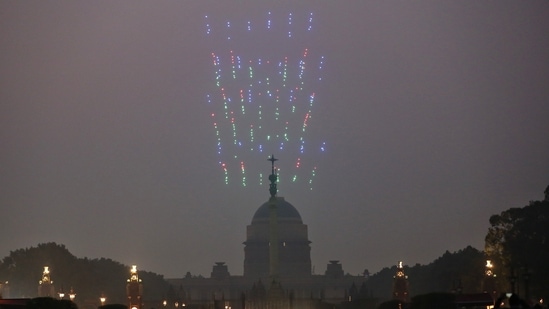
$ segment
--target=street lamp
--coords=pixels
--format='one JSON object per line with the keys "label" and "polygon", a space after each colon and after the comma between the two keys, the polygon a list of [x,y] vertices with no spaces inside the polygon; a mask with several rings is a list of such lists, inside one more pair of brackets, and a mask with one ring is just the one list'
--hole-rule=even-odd
{"label": "street lamp", "polygon": [[71,301],[74,301],[76,295],[72,287],[70,288],[69,297]]}
{"label": "street lamp", "polygon": [[100,300],[101,304],[102,307],[104,305],[106,301],[106,296],[105,298],[104,294],[101,294]]}
{"label": "street lamp", "polygon": [[65,295],[65,292],[64,294],[62,287],[58,293],[60,299],[63,299]]}

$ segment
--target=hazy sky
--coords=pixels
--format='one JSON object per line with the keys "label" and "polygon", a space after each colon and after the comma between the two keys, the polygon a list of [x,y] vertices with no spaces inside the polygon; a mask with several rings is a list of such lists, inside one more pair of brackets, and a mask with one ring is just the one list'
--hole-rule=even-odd
{"label": "hazy sky", "polygon": [[[205,29],[204,15],[216,22],[244,21],[262,16],[271,9],[286,12],[313,12],[316,37],[310,43],[310,49],[326,57],[323,76],[308,129],[311,138],[326,141],[326,152],[310,157],[319,163],[313,191],[302,185],[280,184],[278,192],[297,208],[309,229],[315,273],[323,273],[329,260],[340,260],[346,272],[357,274],[367,268],[373,273],[400,260],[409,265],[429,263],[448,250],[452,252],[470,245],[482,250],[491,215],[541,199],[549,180],[549,1],[300,1],[177,1],[0,1],[0,258],[14,250],[52,241],[65,245],[77,257],[105,257],[173,278],[189,272],[209,276],[214,262],[225,261],[231,274],[242,274],[244,233],[256,209],[269,198],[268,187],[225,185],[216,150],[216,139],[206,95],[215,91],[215,75]],[[293,163],[284,152],[274,153],[282,170]],[[267,154],[256,157],[269,173]],[[254,41],[240,47],[252,49]]]}

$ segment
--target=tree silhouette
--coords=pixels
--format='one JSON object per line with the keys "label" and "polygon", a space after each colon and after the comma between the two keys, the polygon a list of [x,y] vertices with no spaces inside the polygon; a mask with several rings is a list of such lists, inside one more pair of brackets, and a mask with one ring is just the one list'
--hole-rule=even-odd
{"label": "tree silhouette", "polygon": [[[10,297],[22,297],[33,298],[37,296],[39,282],[44,266],[48,266],[51,272],[51,278],[57,292],[61,289],[66,293],[73,288],[77,295],[75,299],[76,303],[98,303],[100,294],[106,295],[109,303],[126,303],[126,281],[129,275],[129,267],[110,259],[102,258],[96,259],[78,258],[71,254],[65,246],[51,242],[28,248],[11,251],[9,256],[3,258],[0,264],[0,280],[9,282],[10,288]],[[167,291],[168,285],[162,276],[150,272],[140,271],[139,274],[145,285],[143,299],[161,302]]]}
{"label": "tree silhouette", "polygon": [[549,260],[549,199],[541,201],[531,201],[527,206],[520,208],[511,208],[498,215],[490,216],[490,227],[485,239],[485,250],[490,259],[494,260],[495,264],[500,266],[498,275],[507,281],[507,289],[513,289],[517,290],[520,285],[522,297],[529,295],[548,298],[549,285],[549,268],[547,264]]}
{"label": "tree silhouette", "polygon": [[[408,276],[408,280],[410,288],[410,295],[416,295],[437,292],[451,292],[457,290],[458,284],[463,293],[471,293],[480,292],[484,271],[485,256],[483,252],[476,249],[468,245],[467,247],[452,253],[447,251],[440,257],[428,265],[423,265],[417,264],[413,266],[404,266],[404,271]],[[371,276],[367,283],[367,287],[373,296],[382,299],[392,299],[392,291],[393,277],[396,272],[396,265],[389,268],[384,268],[379,272]]]}

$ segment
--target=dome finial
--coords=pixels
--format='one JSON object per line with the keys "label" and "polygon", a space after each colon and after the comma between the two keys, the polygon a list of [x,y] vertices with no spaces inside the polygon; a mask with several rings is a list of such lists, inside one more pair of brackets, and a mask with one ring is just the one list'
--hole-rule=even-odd
{"label": "dome finial", "polygon": [[272,156],[267,160],[270,161],[271,161],[272,167],[271,171],[271,175],[269,177],[270,182],[270,186],[269,190],[271,197],[275,197],[277,193],[277,184],[276,186],[277,178],[276,171],[274,166],[274,162],[278,160],[278,159],[275,158],[274,155],[270,155]]}

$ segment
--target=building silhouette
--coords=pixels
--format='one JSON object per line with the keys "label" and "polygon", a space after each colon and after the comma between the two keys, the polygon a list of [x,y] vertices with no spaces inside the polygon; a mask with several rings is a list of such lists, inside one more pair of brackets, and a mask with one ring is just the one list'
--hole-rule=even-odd
{"label": "building silhouette", "polygon": [[[301,276],[307,276],[311,275],[310,241],[308,239],[308,234],[307,225],[303,224],[301,216],[295,207],[286,201],[284,197],[276,197],[276,202],[278,225],[278,257],[279,261],[278,270],[278,275],[282,277]],[[269,232],[270,202],[266,202],[258,208],[253,217],[251,224],[247,226],[247,237],[244,250],[245,255],[244,264],[244,276],[249,277],[266,278],[270,274],[269,245],[270,241],[269,236]]]}
{"label": "building silhouette", "polygon": [[397,268],[395,276],[393,278],[393,299],[398,300],[404,303],[410,302],[409,287],[408,276],[404,272],[403,264],[401,261],[397,264]]}
{"label": "building silhouette", "polygon": [[55,288],[53,284],[53,282],[50,277],[50,271],[48,266],[44,266],[44,270],[43,271],[41,280],[39,281],[38,290],[38,296],[41,297],[55,297]]}
{"label": "building silhouette", "polygon": [[[362,286],[367,280],[366,276],[345,274],[341,263],[335,260],[329,262],[323,275],[312,274],[311,259],[311,243],[308,238],[308,229],[297,209],[283,197],[277,196],[275,164],[273,155],[269,160],[272,164],[270,177],[270,198],[255,211],[250,224],[246,228],[246,239],[244,243],[244,275],[231,275],[225,262],[215,262],[209,278],[192,276],[188,274],[182,278],[166,279],[177,292],[177,302],[190,306],[195,305],[214,305],[214,309],[256,309],[313,308],[315,303],[322,302],[335,304],[350,300],[351,287]],[[270,246],[275,242],[277,246]]]}
{"label": "building silhouette", "polygon": [[143,286],[140,278],[139,278],[137,269],[136,265],[132,265],[130,272],[130,278],[127,279],[126,290],[128,309],[143,309],[143,302],[142,298],[143,292]]}

